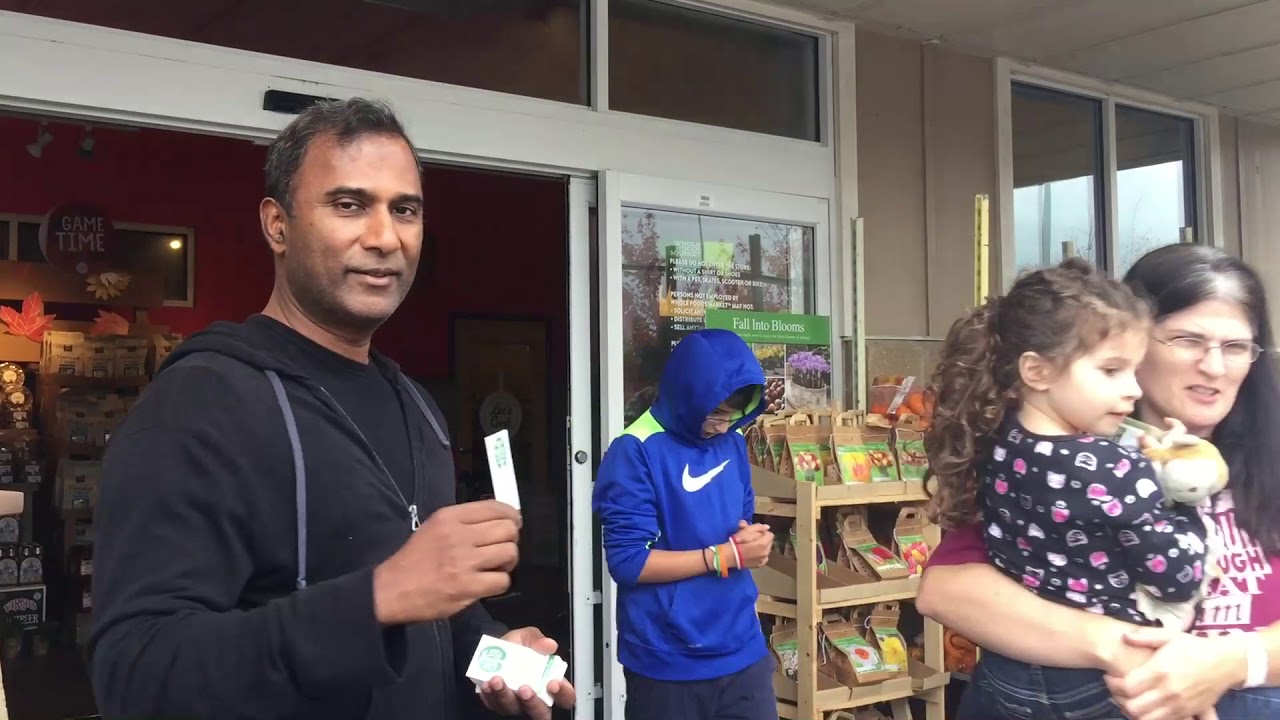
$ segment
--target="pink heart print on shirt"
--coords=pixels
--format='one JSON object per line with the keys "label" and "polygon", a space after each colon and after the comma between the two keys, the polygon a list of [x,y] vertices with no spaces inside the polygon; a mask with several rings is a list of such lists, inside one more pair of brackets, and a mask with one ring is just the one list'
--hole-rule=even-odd
{"label": "pink heart print on shirt", "polygon": [[1039,588],[1043,579],[1044,571],[1036,568],[1026,567],[1022,580],[1024,585],[1033,589]]}
{"label": "pink heart print on shirt", "polygon": [[1109,556],[1104,552],[1093,552],[1089,557],[1090,564],[1095,568],[1101,569],[1109,563]]}
{"label": "pink heart print on shirt", "polygon": [[1017,458],[1014,460],[1013,467],[1015,473],[1022,475],[1026,473],[1027,469],[1027,464],[1023,458]]}
{"label": "pink heart print on shirt", "polygon": [[1115,476],[1119,478],[1124,476],[1133,467],[1127,458],[1121,458],[1116,464],[1114,470]]}
{"label": "pink heart print on shirt", "polygon": [[1118,499],[1113,499],[1102,506],[1103,512],[1110,517],[1116,517],[1123,513],[1124,507],[1122,502]]}
{"label": "pink heart print on shirt", "polygon": [[1070,578],[1068,581],[1068,587],[1072,590],[1079,593],[1084,593],[1088,591],[1089,587],[1088,581],[1082,578]]}
{"label": "pink heart print on shirt", "polygon": [[1070,512],[1062,501],[1058,501],[1051,510],[1051,518],[1057,523],[1066,523],[1070,518]]}
{"label": "pink heart print on shirt", "polygon": [[1146,562],[1147,567],[1152,571],[1158,573],[1162,573],[1168,569],[1168,561],[1162,556],[1156,555],[1149,558]]}
{"label": "pink heart print on shirt", "polygon": [[994,484],[994,488],[997,493],[1001,495],[1007,494],[1009,487],[1007,482],[1002,476],[997,478]]}
{"label": "pink heart print on shirt", "polygon": [[1016,544],[1018,548],[1025,551],[1031,551],[1031,546],[1029,542],[1026,538],[1020,537],[1016,539]]}
{"label": "pink heart print on shirt", "polygon": [[1092,500],[1108,500],[1111,496],[1106,486],[1096,483],[1092,483],[1087,487],[1086,492],[1088,498]]}

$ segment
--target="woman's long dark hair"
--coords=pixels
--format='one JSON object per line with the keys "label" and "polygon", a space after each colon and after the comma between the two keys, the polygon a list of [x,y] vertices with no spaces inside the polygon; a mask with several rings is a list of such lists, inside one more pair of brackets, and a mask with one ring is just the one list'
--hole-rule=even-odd
{"label": "woman's long dark hair", "polygon": [[1253,363],[1240,388],[1235,403],[1214,431],[1211,439],[1223,454],[1230,470],[1230,484],[1238,526],[1262,546],[1268,554],[1280,553],[1280,380],[1272,354],[1275,349],[1264,287],[1256,271],[1239,259],[1213,247],[1184,244],[1163,247],[1147,253],[1132,266],[1123,281],[1150,304],[1157,321],[1208,300],[1220,300],[1240,304],[1252,325],[1255,341],[1265,352]]}

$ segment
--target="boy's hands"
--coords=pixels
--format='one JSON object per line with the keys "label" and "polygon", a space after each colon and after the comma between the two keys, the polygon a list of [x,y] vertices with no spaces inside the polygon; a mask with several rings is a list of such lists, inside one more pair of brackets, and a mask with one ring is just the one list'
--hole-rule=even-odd
{"label": "boy's hands", "polygon": [[774,536],[768,524],[749,524],[743,519],[739,524],[739,530],[732,538],[737,545],[742,562],[742,569],[749,569],[765,566],[773,549]]}

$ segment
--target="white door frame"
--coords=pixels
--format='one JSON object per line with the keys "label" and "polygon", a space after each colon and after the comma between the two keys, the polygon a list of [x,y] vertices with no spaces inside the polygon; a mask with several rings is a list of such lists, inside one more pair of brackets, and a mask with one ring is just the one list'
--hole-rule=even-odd
{"label": "white door frame", "polygon": [[574,712],[575,720],[595,720],[595,700],[600,697],[599,680],[596,676],[597,642],[595,635],[595,613],[603,600],[593,576],[599,553],[594,537],[594,517],[591,500],[595,469],[597,462],[593,448],[594,411],[592,365],[597,351],[592,344],[591,321],[595,298],[592,293],[592,275],[590,237],[590,208],[596,205],[596,183],[594,179],[570,178],[568,191],[569,245],[569,425],[567,429],[569,490],[568,495],[570,586],[572,629],[572,676],[579,701]]}
{"label": "white door frame", "polygon": [[[600,175],[599,235],[600,371],[601,411],[598,419],[602,449],[624,431],[623,422],[626,400],[623,383],[622,262],[622,207],[637,207],[740,219],[765,220],[812,227],[814,231],[814,313],[831,317],[832,389],[834,399],[843,398],[845,381],[843,349],[838,331],[843,307],[832,303],[832,289],[842,280],[838,263],[832,258],[831,223],[832,210],[828,199],[744,190],[739,188],[608,171]],[[616,586],[609,577],[607,566],[603,566],[604,646],[608,651],[602,680],[606,720],[620,720],[624,717],[625,685],[622,667],[617,661]]]}

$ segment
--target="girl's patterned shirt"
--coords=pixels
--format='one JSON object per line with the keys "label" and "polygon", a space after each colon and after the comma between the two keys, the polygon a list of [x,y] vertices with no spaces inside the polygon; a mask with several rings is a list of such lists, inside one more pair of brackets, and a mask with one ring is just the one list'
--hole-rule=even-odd
{"label": "girl's patterned shirt", "polygon": [[987,547],[992,564],[1042,597],[1139,624],[1152,624],[1136,607],[1136,590],[1139,584],[1156,596],[1173,603],[1189,600],[1200,586],[1205,568],[1205,528],[1193,508],[1167,506],[1149,461],[1114,442],[1086,435],[1041,436],[1029,432],[1012,418],[1003,427],[982,473],[981,502]]}

